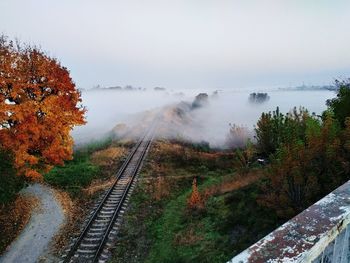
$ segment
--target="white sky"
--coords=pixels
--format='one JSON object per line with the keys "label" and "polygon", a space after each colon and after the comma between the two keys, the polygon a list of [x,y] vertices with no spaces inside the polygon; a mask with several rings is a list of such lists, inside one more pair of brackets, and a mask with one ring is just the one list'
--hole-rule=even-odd
{"label": "white sky", "polygon": [[344,0],[191,0],[67,0],[0,0],[0,31],[12,38],[19,37],[22,41],[39,45],[50,54],[58,58],[71,72],[73,78],[81,88],[91,88],[94,84],[111,85],[132,85],[146,87],[162,86],[170,88],[231,88],[298,85],[304,82],[308,84],[330,84],[335,77],[350,77],[350,1]]}

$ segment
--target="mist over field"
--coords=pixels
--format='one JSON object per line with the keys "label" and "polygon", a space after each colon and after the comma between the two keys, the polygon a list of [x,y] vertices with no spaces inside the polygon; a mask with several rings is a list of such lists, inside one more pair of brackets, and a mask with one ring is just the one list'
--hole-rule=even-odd
{"label": "mist over field", "polygon": [[278,106],[281,112],[286,113],[294,107],[305,107],[312,113],[320,114],[326,107],[325,101],[335,96],[334,91],[322,90],[307,91],[266,89],[262,92],[267,92],[270,98],[267,102],[256,104],[249,103],[249,94],[255,90],[220,90],[216,96],[213,95],[215,90],[206,90],[188,89],[186,90],[156,91],[118,91],[110,90],[82,91],[83,105],[87,107],[87,124],[74,129],[73,136],[77,144],[85,143],[99,138],[109,132],[118,124],[126,124],[129,128],[144,129],[141,122],[146,122],[146,117],[157,112],[164,112],[176,107],[181,102],[192,103],[196,95],[202,92],[207,93],[209,97],[209,103],[203,107],[187,112],[191,122],[176,127],[171,125],[172,120],[168,120],[167,131],[159,135],[168,137],[178,134],[196,142],[205,141],[209,142],[211,147],[224,147],[231,124],[245,126],[249,131],[253,132],[254,127],[262,112],[274,111]]}
{"label": "mist over field", "polygon": [[150,92],[140,91],[120,91],[106,90],[102,91],[82,91],[83,104],[87,110],[86,119],[88,124],[75,128],[72,134],[77,144],[84,143],[94,139],[97,139],[104,135],[119,123],[131,123],[134,118],[139,114],[147,110],[151,110],[178,101],[178,98],[166,94],[162,92],[148,91]]}

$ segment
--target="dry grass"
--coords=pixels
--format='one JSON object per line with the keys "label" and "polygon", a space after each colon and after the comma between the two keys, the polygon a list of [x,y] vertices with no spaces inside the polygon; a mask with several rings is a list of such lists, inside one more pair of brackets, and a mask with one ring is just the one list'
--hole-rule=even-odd
{"label": "dry grass", "polygon": [[199,235],[195,233],[195,231],[193,227],[192,226],[189,230],[184,233],[179,233],[175,235],[174,241],[176,245],[182,245],[187,246],[197,244],[205,239],[204,238],[204,237]]}
{"label": "dry grass", "polygon": [[161,177],[160,176],[156,178],[156,181],[149,185],[150,187],[149,191],[152,199],[154,199],[158,201],[169,196],[171,193],[171,182],[167,178]]}
{"label": "dry grass", "polygon": [[111,187],[115,180],[115,178],[110,178],[110,179],[106,181],[107,180],[96,180],[91,183],[88,187],[83,189],[83,192],[90,196],[102,190],[105,190]]}
{"label": "dry grass", "polygon": [[[188,179],[193,179],[195,175],[191,174],[187,175],[175,175],[165,176],[166,179],[170,181],[171,178],[171,181],[175,182],[179,180]],[[158,177],[144,177],[138,178],[138,181],[141,181],[151,183],[155,183],[154,180],[158,180],[159,175]],[[203,175],[202,174],[201,178],[205,178],[207,176]]]}
{"label": "dry grass", "polygon": [[203,169],[214,170],[219,170],[228,169],[232,167],[231,159],[233,158],[233,154],[224,152],[204,152],[187,145],[184,145],[180,143],[164,141],[157,141],[152,146],[149,157],[151,161],[147,162],[145,170],[153,172],[151,173],[145,173],[145,176],[155,177],[164,176],[168,177],[169,176],[177,175],[175,171],[178,171],[186,169],[195,173],[199,167]]}
{"label": "dry grass", "polygon": [[68,217],[70,216],[74,206],[74,204],[68,193],[60,190],[55,189],[53,192],[54,192],[55,197],[59,202],[62,207],[63,212],[64,212],[66,217]]}
{"label": "dry grass", "polygon": [[233,178],[226,179],[221,183],[219,185],[215,185],[210,187],[206,189],[204,195],[207,197],[220,194],[223,194],[234,191],[249,185],[257,181],[262,178],[263,174],[259,172],[255,171],[257,172],[252,172],[245,175],[240,175]]}
{"label": "dry grass", "polygon": [[0,209],[0,228],[1,238],[0,249],[0,253],[12,242],[23,229],[28,222],[30,218],[33,209],[39,205],[39,201],[36,197],[29,195],[24,195],[26,196],[19,195],[14,202]]}
{"label": "dry grass", "polygon": [[[65,215],[66,221],[66,223],[61,228],[60,232],[56,235],[55,236],[52,242],[53,242],[54,246],[53,248],[56,252],[67,244],[66,233],[70,233],[73,224],[79,212],[77,208],[76,209],[76,205],[67,192],[62,191],[55,189],[54,192],[56,199],[59,201]],[[64,233],[66,234],[61,234]]]}
{"label": "dry grass", "polygon": [[213,160],[219,156],[224,154],[225,153],[213,152],[208,152],[198,151],[194,149],[178,143],[174,143],[167,141],[158,141],[152,146],[154,150],[154,154],[156,154],[160,153],[164,156],[182,157],[182,158],[186,160],[190,160],[194,158],[208,161]]}
{"label": "dry grass", "polygon": [[100,166],[110,166],[112,165],[126,154],[126,149],[123,147],[115,147],[115,146],[103,150],[97,151],[92,154],[91,159],[90,159],[93,164]]}
{"label": "dry grass", "polygon": [[77,235],[84,220],[86,219],[91,207],[92,203],[88,196],[84,194],[80,199],[71,199],[67,192],[55,190],[55,197],[59,200],[65,214],[65,222],[58,233],[55,236],[52,242],[52,254],[59,258],[59,254],[62,253],[62,248],[67,248],[70,241],[70,238]]}

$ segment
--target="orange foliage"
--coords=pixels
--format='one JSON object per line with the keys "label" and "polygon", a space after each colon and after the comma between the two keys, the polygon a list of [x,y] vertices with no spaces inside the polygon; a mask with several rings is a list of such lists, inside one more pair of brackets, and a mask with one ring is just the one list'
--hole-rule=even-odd
{"label": "orange foliage", "polygon": [[194,209],[203,208],[204,205],[201,197],[198,190],[197,186],[197,182],[196,178],[194,178],[192,184],[192,193],[190,197],[187,202],[189,208]]}
{"label": "orange foliage", "polygon": [[85,123],[84,118],[85,109],[81,106],[81,95],[70,77],[68,70],[60,65],[58,61],[48,56],[36,48],[27,46],[21,47],[6,40],[5,36],[0,36],[0,147],[11,151],[14,156],[14,164],[19,173],[33,179],[41,179],[41,173],[47,171],[54,165],[63,164],[64,160],[72,159],[73,141],[69,133],[75,125],[81,125]]}

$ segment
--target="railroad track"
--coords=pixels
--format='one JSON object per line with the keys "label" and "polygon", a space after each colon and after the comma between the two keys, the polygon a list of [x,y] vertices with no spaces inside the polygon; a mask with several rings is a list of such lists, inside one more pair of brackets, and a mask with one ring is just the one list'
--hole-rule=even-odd
{"label": "railroad track", "polygon": [[92,213],[81,233],[74,241],[71,245],[63,259],[63,263],[88,262],[98,262],[102,263],[107,261],[110,255],[110,250],[114,245],[118,229],[121,223],[121,218],[123,214],[130,195],[135,183],[135,179],[141,167],[143,161],[153,139],[155,129],[157,124],[154,122],[144,136],[139,141],[133,149],[120,169],[117,174],[115,182],[102,198]]}

